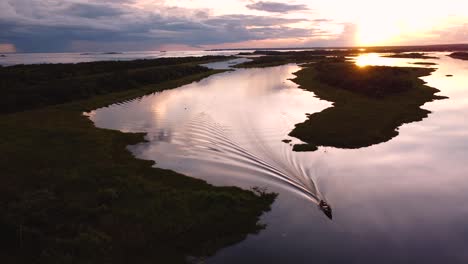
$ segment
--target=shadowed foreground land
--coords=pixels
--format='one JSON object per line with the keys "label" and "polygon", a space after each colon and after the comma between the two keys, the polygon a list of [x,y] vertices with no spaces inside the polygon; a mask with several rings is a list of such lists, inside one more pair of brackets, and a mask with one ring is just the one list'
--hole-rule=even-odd
{"label": "shadowed foreground land", "polygon": [[[133,86],[128,91],[122,86],[117,93],[109,85],[99,88],[100,97],[86,88],[70,82],[80,82],[81,78],[59,79],[65,91],[70,83],[72,88],[66,101],[73,101],[66,104],[45,107],[35,104],[24,104],[12,109],[13,104],[7,100],[2,103],[2,111],[21,111],[34,106],[35,110],[0,115],[0,152],[1,179],[0,192],[0,257],[3,263],[182,263],[186,256],[207,256],[226,246],[243,240],[247,234],[259,232],[264,226],[258,223],[260,215],[269,209],[276,196],[259,190],[252,192],[233,187],[214,187],[203,181],[187,177],[171,171],[152,168],[153,162],[136,159],[126,150],[126,146],[142,142],[143,134],[126,134],[116,131],[98,129],[82,112],[140,96],[151,92],[174,88],[206,77],[217,72],[203,68],[198,72],[187,71],[182,74],[168,74],[154,85],[142,87]],[[19,66],[6,71],[22,70],[45,78],[56,70],[48,70],[53,65],[43,66]],[[31,86],[25,81],[19,81],[19,87],[40,97],[48,98],[34,82],[35,78],[30,78]],[[7,83],[9,98],[22,99],[22,93],[15,94],[14,82]],[[133,72],[125,67],[121,70],[128,76]],[[105,70],[103,74],[116,76],[116,72]],[[144,70],[147,74],[156,73],[160,69]],[[42,101],[41,104],[53,104],[57,101]],[[89,100],[77,101],[84,94]],[[121,67],[120,63],[113,62],[114,66]],[[57,94],[68,93],[60,90]]]}
{"label": "shadowed foreground land", "polygon": [[417,77],[429,75],[434,69],[389,67],[375,66],[359,67],[349,62],[336,62],[324,61],[319,63],[305,65],[303,69],[296,73],[297,78],[293,80],[303,89],[314,92],[318,98],[333,102],[333,106],[321,112],[309,115],[307,121],[297,125],[289,135],[300,139],[308,144],[294,146],[294,151],[311,151],[316,150],[318,146],[328,146],[340,148],[360,148],[387,141],[398,135],[398,129],[402,124],[419,121],[427,117],[430,112],[420,108],[424,103],[443,98],[434,94],[440,91],[424,85],[423,81]]}

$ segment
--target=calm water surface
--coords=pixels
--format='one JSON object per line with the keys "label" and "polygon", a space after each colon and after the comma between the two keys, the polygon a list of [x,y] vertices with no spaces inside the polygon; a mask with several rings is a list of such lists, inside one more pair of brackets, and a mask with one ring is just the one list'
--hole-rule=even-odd
{"label": "calm water surface", "polygon": [[[436,72],[423,79],[450,99],[427,103],[424,108],[434,112],[423,121],[404,125],[399,129],[400,135],[388,142],[356,150],[321,148],[316,152],[294,153],[290,144],[282,142],[286,138],[297,144],[299,140],[287,136],[295,124],[303,122],[307,113],[313,113],[331,107],[331,103],[315,98],[313,93],[301,90],[289,80],[300,66],[290,65],[261,69],[238,70],[213,76],[202,81],[121,104],[117,104],[88,113],[97,126],[129,132],[146,132],[149,142],[128,147],[137,157],[157,161],[155,166],[174,170],[218,185],[263,186],[280,194],[271,211],[261,218],[269,226],[257,235],[251,235],[243,242],[220,251],[217,255],[206,260],[210,263],[468,263],[468,257],[468,152],[468,61],[455,60],[438,53],[441,59],[432,61],[438,63]],[[403,65],[420,60],[374,58],[359,64]],[[333,220],[328,219],[317,207],[318,200],[325,200],[333,207]]]}

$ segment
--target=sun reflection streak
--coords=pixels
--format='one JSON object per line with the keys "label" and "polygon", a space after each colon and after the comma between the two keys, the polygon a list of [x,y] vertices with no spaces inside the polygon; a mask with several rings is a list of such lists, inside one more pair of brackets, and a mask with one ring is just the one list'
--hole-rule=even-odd
{"label": "sun reflection streak", "polygon": [[382,58],[376,53],[365,53],[367,54],[362,54],[356,57],[355,62],[356,65],[360,67],[365,67],[371,65],[378,65],[382,60]]}
{"label": "sun reflection streak", "polygon": [[[355,57],[350,57],[351,60],[355,62],[358,67],[375,66],[379,66],[402,67],[427,67],[431,68],[434,65],[426,65],[416,64],[422,60],[416,59],[394,58],[386,57],[384,56],[389,54],[375,53],[365,53],[359,55]],[[432,62],[435,66],[437,63],[437,58],[432,60],[426,60],[423,62]]]}

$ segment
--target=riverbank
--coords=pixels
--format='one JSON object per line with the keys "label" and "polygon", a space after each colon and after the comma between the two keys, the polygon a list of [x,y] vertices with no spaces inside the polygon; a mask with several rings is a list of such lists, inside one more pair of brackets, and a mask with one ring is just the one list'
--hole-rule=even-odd
{"label": "riverbank", "polygon": [[[144,134],[130,134],[96,128],[83,112],[155,92],[174,88],[202,79],[219,72],[205,68],[199,72],[188,71],[183,75],[168,74],[155,85],[141,86],[136,84],[129,89],[111,89],[112,85],[103,87],[98,93],[90,93],[86,86],[76,85],[77,89],[67,97],[67,103],[47,106],[35,105],[28,112],[12,103],[14,113],[0,115],[1,137],[0,149],[3,153],[0,162],[2,168],[0,194],[0,230],[2,234],[0,255],[6,263],[101,263],[105,262],[120,263],[136,262],[141,263],[182,263],[187,256],[209,256],[221,248],[243,240],[248,234],[259,232],[264,226],[258,222],[260,215],[269,209],[276,196],[259,190],[248,191],[233,187],[215,187],[203,181],[187,177],[171,171],[153,168],[153,162],[135,159],[125,147],[144,141]],[[21,83],[37,94],[42,95],[41,89]],[[116,71],[105,71],[102,76],[117,76]],[[145,76],[159,70],[144,68]],[[34,73],[41,73],[41,66],[34,66]],[[123,68],[123,73],[131,74],[135,71]],[[192,67],[181,61],[174,64]],[[10,95],[16,90],[11,86]],[[15,98],[21,98],[19,93]]]}

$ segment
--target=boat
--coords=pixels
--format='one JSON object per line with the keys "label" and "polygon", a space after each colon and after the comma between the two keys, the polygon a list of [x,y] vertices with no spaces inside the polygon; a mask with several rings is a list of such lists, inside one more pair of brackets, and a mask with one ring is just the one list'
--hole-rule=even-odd
{"label": "boat", "polygon": [[332,210],[329,204],[327,203],[323,200],[322,199],[319,203],[319,207],[322,212],[330,219],[332,219]]}

